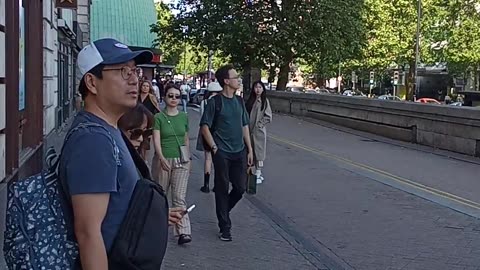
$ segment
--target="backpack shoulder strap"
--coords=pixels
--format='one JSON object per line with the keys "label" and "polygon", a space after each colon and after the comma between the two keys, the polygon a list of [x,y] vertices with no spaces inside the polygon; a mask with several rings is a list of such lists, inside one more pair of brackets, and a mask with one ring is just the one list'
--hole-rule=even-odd
{"label": "backpack shoulder strap", "polygon": [[114,157],[118,166],[122,165],[120,160],[119,153],[119,149],[115,140],[110,132],[107,128],[100,124],[93,122],[82,122],[75,127],[69,130],[70,131],[66,134],[60,155],[62,155],[63,154],[63,150],[67,142],[74,133],[82,129],[93,127],[97,127],[102,129],[108,134],[108,138],[109,138],[114,147]]}
{"label": "backpack shoulder strap", "polygon": [[218,94],[212,97],[212,98],[215,103],[215,110],[214,114],[212,127],[210,129],[212,133],[215,128],[216,124],[218,123],[218,119],[222,109],[223,105],[221,94]]}
{"label": "backpack shoulder strap", "polygon": [[244,100],[241,96],[235,95],[235,96],[242,108],[242,112],[246,111],[245,110],[245,105]]}

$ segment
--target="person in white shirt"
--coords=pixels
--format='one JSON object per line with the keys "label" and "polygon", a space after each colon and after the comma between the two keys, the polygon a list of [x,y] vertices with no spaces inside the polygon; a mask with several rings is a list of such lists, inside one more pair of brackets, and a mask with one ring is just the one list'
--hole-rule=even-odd
{"label": "person in white shirt", "polygon": [[152,82],[152,84],[155,96],[156,96],[158,102],[162,101],[161,100],[160,90],[157,84],[157,80],[155,79],[153,79]]}
{"label": "person in white shirt", "polygon": [[184,112],[187,113],[187,105],[189,98],[189,94],[191,89],[189,85],[188,85],[186,81],[184,81],[181,87],[180,86],[183,109]]}

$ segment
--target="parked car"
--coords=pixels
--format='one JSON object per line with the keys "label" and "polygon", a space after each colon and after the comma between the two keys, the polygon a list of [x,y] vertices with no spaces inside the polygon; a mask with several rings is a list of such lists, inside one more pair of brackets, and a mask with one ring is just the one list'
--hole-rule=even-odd
{"label": "parked car", "polygon": [[287,87],[286,90],[288,92],[303,93],[304,91],[304,87]]}
{"label": "parked car", "polygon": [[317,87],[316,91],[317,93],[326,94],[331,94],[331,93],[328,89],[324,88],[320,88],[318,89]]}
{"label": "parked car", "polygon": [[347,96],[366,97],[364,96],[367,96],[360,91],[352,90],[353,89],[348,89],[346,90],[342,93],[342,95]]}
{"label": "parked car", "polygon": [[306,92],[305,93],[312,94],[316,94],[319,92],[314,89],[308,89],[304,91]]}
{"label": "parked car", "polygon": [[382,95],[378,97],[378,99],[383,100],[401,101],[401,100],[398,96],[388,95]]}
{"label": "parked car", "polygon": [[190,91],[189,95],[190,99],[189,98],[190,102],[193,102],[193,98],[196,94],[198,91],[198,89],[194,88],[193,87]]}
{"label": "parked car", "polygon": [[451,106],[463,106],[463,103],[461,102],[454,102],[447,105]]}
{"label": "parked car", "polygon": [[191,101],[194,104],[200,105],[203,100],[205,94],[206,88],[202,88],[197,91],[196,91],[195,95],[192,96]]}
{"label": "parked car", "polygon": [[415,101],[418,103],[422,103],[435,104],[439,105],[443,104],[435,99],[431,98],[421,98]]}

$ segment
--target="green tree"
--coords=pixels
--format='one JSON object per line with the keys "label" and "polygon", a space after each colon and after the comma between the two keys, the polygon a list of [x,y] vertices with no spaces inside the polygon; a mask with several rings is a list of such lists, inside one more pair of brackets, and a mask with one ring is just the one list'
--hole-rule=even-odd
{"label": "green tree", "polygon": [[[480,24],[479,13],[480,9],[478,1],[462,0],[422,0],[420,38],[420,63],[427,65],[431,65],[445,62],[452,73],[461,73],[467,70],[476,70],[478,66],[480,53],[480,44],[474,40],[479,40],[480,30],[476,25]],[[386,0],[366,0],[362,12],[367,43],[364,47],[359,61],[351,61],[349,65],[357,67],[362,70],[372,70],[382,74],[393,66],[401,67],[407,64],[411,67],[407,72],[407,97],[411,99],[413,95],[412,87],[414,78],[417,13],[417,1],[405,0],[392,1]]]}
{"label": "green tree", "polygon": [[[162,50],[164,62],[165,64],[174,65],[177,73],[184,73],[184,71],[191,75],[208,70],[208,53],[206,48],[194,43],[192,39],[187,36],[183,31],[168,5],[162,2],[156,3],[157,15],[157,23],[151,26],[151,31],[156,33],[157,37],[154,42],[154,46],[158,47]],[[214,51],[213,59],[212,68],[217,68],[227,60],[219,51]]]}
{"label": "green tree", "polygon": [[[312,62],[320,58],[326,61],[351,58],[358,50],[361,40],[358,35],[362,26],[359,13],[362,1],[352,0],[311,0],[253,1],[252,6],[246,6],[245,1],[231,0],[204,0],[200,1],[182,0],[177,7],[180,11],[176,21],[177,28],[186,27],[188,38],[193,40],[195,44],[211,49],[219,49],[244,71],[244,77],[251,78],[249,71],[256,68],[269,68],[269,75],[276,68],[280,68],[279,79],[277,89],[284,89],[288,81],[288,76],[291,65],[295,59],[304,59],[308,62]],[[246,84],[251,80],[247,79]]]}
{"label": "green tree", "polygon": [[179,34],[175,32],[178,30],[171,27],[175,18],[168,5],[162,2],[156,3],[157,18],[157,22],[151,26],[150,31],[156,34],[156,38],[153,43],[153,47],[158,47],[162,52],[163,63],[170,65],[175,65],[179,62],[181,55],[184,50],[181,38],[179,38]]}
{"label": "green tree", "polygon": [[479,83],[480,57],[480,2],[476,1],[469,1],[465,0],[461,1],[456,1],[450,0],[448,5],[445,7],[448,9],[450,25],[451,25],[450,35],[446,41],[445,52],[445,57],[450,69],[455,72],[461,73],[462,72],[469,72],[474,82],[474,90],[479,90]]}

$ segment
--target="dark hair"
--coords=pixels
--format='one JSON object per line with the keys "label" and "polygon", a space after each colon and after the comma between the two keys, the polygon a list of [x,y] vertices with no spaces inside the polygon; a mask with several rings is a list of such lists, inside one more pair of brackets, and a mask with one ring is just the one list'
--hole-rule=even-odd
{"label": "dark hair", "polygon": [[[80,81],[78,90],[81,95],[83,100],[85,99],[88,94],[89,91],[87,85],[86,87],[85,78],[85,74]],[[100,79],[104,79],[103,78],[102,72],[105,66],[106,65],[100,64],[99,64],[89,71],[87,73],[93,74],[96,77]]]}
{"label": "dark hair", "polygon": [[215,74],[215,78],[217,79],[219,83],[222,88],[225,86],[225,82],[224,81],[225,79],[229,79],[229,71],[234,69],[234,66],[230,64],[223,66],[218,69]]}
{"label": "dark hair", "polygon": [[153,128],[154,117],[152,113],[141,103],[137,103],[135,107],[126,113],[120,118],[118,122],[118,126],[121,130],[126,131],[135,129],[140,128],[143,123],[145,117],[147,117],[147,128]]}
{"label": "dark hair", "polygon": [[168,84],[164,87],[165,93],[166,96],[168,94],[168,90],[173,88],[174,89],[175,89],[181,92],[180,88],[175,84],[171,83]]}
{"label": "dark hair", "polygon": [[261,85],[263,89],[263,91],[261,95],[261,101],[262,103],[261,108],[262,112],[265,108],[266,106],[266,88],[263,82],[259,81],[257,81],[253,83],[250,93],[249,97],[246,103],[246,108],[249,114],[250,114],[253,108],[253,104],[254,104],[257,98],[256,94],[254,89],[257,84]]}

